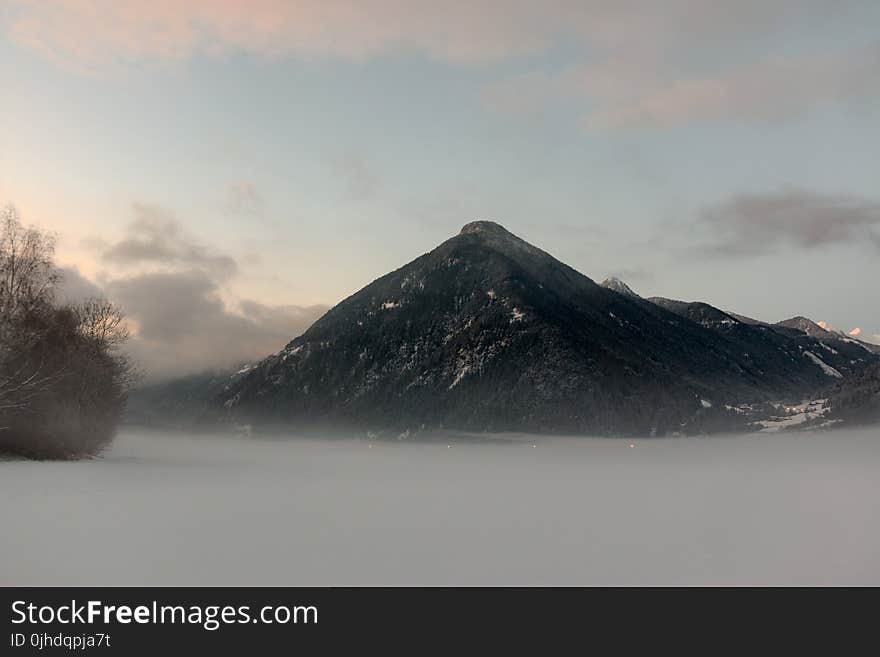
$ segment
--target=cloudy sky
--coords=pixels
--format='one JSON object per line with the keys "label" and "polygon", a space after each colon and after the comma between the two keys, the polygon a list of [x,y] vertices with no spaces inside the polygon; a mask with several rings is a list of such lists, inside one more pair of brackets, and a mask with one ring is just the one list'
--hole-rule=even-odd
{"label": "cloudy sky", "polygon": [[770,321],[800,314],[869,336],[880,332],[880,2],[791,0],[704,1],[475,0],[471,2],[290,0],[0,0],[0,201],[15,203],[25,220],[58,232],[59,258],[76,290],[100,289],[127,308],[139,335],[134,347],[154,372],[178,373],[210,365],[218,358],[249,358],[277,348],[329,306],[376,278],[430,249],[472,219],[494,219],[595,279],[617,274],[641,294],[700,300]]}

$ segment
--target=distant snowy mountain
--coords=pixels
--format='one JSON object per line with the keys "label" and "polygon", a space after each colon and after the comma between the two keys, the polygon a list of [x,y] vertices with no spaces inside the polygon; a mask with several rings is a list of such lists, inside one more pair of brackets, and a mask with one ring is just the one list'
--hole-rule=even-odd
{"label": "distant snowy mountain", "polygon": [[240,424],[351,425],[365,429],[412,431],[424,429],[507,430],[612,434],[664,434],[729,428],[742,420],[736,405],[800,398],[855,373],[880,357],[857,345],[826,341],[797,328],[750,322],[705,304],[641,298],[619,279],[608,279],[601,286],[493,222],[473,222],[440,246],[346,299],[278,353],[228,380],[209,405],[212,413]]}
{"label": "distant snowy mountain", "polygon": [[632,298],[641,298],[629,286],[620,279],[616,277],[608,277],[600,285],[605,288]]}
{"label": "distant snowy mountain", "polygon": [[779,322],[774,326],[784,329],[789,329],[802,332],[824,343],[832,345],[836,348],[841,348],[845,351],[858,355],[865,351],[875,354],[880,354],[880,345],[875,344],[858,339],[840,331],[826,329],[809,319],[800,316]]}

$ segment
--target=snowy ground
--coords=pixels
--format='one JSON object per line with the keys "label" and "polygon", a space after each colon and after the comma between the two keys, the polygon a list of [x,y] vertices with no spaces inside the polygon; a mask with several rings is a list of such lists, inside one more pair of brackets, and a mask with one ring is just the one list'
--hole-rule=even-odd
{"label": "snowy ground", "polygon": [[511,444],[416,444],[294,440],[278,441],[157,435],[127,429],[104,459],[77,463],[0,462],[0,585],[94,584],[426,585],[525,584],[880,584],[880,429],[860,431],[665,440],[527,439]]}

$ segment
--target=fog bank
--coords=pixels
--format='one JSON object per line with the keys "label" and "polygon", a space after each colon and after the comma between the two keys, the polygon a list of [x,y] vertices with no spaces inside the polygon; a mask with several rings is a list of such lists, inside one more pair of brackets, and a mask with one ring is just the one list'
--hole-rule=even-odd
{"label": "fog bank", "polygon": [[68,463],[0,462],[0,515],[5,523],[0,583],[7,585],[393,585],[880,584],[880,477],[879,429],[790,435],[638,440],[520,438],[505,444],[466,444],[459,438],[424,445],[393,442],[236,439],[157,434],[127,429],[102,460]]}

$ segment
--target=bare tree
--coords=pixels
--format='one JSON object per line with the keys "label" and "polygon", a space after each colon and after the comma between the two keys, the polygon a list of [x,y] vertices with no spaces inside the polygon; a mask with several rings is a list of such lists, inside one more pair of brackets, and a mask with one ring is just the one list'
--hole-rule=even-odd
{"label": "bare tree", "polygon": [[83,340],[85,349],[98,359],[102,356],[109,357],[113,363],[112,371],[107,372],[118,384],[121,390],[127,390],[141,376],[130,360],[122,351],[122,347],[130,338],[130,333],[125,316],[121,308],[105,299],[94,297],[72,307],[77,323],[77,331]]}
{"label": "bare tree", "polygon": [[41,232],[34,228],[23,227],[15,206],[7,205],[0,213],[0,313],[7,317],[29,312],[51,303],[54,297],[54,288],[60,279],[60,275],[54,264],[55,242],[54,236]]}
{"label": "bare tree", "polygon": [[30,349],[40,338],[27,318],[48,308],[54,298],[54,287],[60,278],[53,262],[55,244],[53,238],[36,230],[23,227],[14,206],[8,205],[0,211],[0,319],[0,410],[23,410],[35,396],[57,378],[58,372],[49,373],[44,362],[21,362],[20,354]]}
{"label": "bare tree", "polygon": [[0,217],[0,450],[38,458],[69,458],[97,453],[112,438],[125,403],[127,390],[134,377],[134,370],[121,348],[129,336],[124,316],[118,307],[102,299],[91,299],[77,306],[60,306],[55,301],[55,287],[60,279],[54,260],[54,238],[36,229],[23,226],[14,208],[7,207]]}
{"label": "bare tree", "polygon": [[123,312],[119,306],[101,298],[91,298],[74,307],[79,324],[79,329],[84,338],[103,348],[107,348],[116,351],[129,339],[130,333]]}

